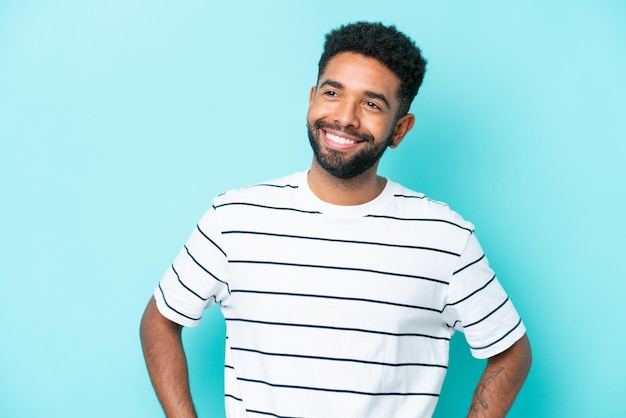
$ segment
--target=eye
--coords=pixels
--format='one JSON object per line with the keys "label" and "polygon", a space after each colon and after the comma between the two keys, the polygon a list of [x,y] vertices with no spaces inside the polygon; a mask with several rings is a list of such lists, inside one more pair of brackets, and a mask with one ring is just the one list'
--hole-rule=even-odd
{"label": "eye", "polygon": [[381,109],[376,103],[369,101],[364,104],[369,108],[373,110],[381,110]]}
{"label": "eye", "polygon": [[322,93],[326,96],[333,97],[337,97],[338,95],[339,94],[335,91],[329,90]]}

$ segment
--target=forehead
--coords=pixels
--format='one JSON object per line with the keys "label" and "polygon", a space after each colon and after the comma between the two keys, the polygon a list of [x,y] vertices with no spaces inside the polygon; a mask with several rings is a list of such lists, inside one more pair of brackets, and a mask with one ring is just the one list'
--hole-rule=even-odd
{"label": "forehead", "polygon": [[330,80],[339,82],[347,89],[358,91],[371,91],[383,94],[390,99],[397,100],[397,93],[399,92],[400,80],[391,70],[375,58],[365,56],[361,54],[352,52],[342,52],[329,60],[323,72],[320,76],[318,82],[318,86],[324,82]]}

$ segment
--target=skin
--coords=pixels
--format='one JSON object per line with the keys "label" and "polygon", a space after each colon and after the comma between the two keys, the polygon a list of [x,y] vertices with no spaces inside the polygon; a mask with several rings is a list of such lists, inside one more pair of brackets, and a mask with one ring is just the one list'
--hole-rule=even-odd
{"label": "skin", "polygon": [[[400,79],[379,61],[356,53],[344,52],[332,58],[310,93],[307,123],[311,127],[312,141],[316,141],[320,152],[339,161],[347,161],[365,149],[383,150],[397,147],[414,125],[415,117],[411,113],[397,117],[400,104],[398,95]],[[187,363],[181,340],[181,326],[161,316],[152,297],[141,320],[140,334],[146,363],[156,394],[169,418],[196,418],[189,388]],[[525,336],[507,350],[488,360],[486,368],[477,386],[468,417],[504,417],[511,406],[525,379],[530,367],[531,357],[529,341]],[[370,201],[380,194],[385,187],[386,179],[377,175],[378,160],[363,172],[351,178],[337,178],[331,174],[314,158],[308,174],[308,182],[311,189],[321,200],[338,205],[358,205]],[[337,142],[337,136],[344,139]]]}
{"label": "skin", "polygon": [[154,298],[151,298],[143,314],[140,327],[140,336],[145,360],[154,389],[167,417],[172,418],[198,418],[193,405],[189,385],[187,362],[181,339],[182,327],[161,315],[156,305]]}
{"label": "skin", "polygon": [[[360,133],[373,137],[373,144],[363,140],[351,145],[338,144],[328,139],[328,134],[338,136],[350,140],[358,139],[355,135],[351,135],[342,130],[330,129],[313,132],[323,152],[333,150],[349,158],[367,146],[379,146],[390,138],[389,148],[396,148],[413,126],[415,121],[414,115],[410,114],[397,118],[397,114],[400,104],[397,94],[400,84],[399,78],[379,61],[356,53],[344,52],[333,57],[328,63],[316,86],[311,88],[307,121],[310,126],[320,120],[332,126],[339,125],[350,132]],[[338,179],[326,171],[314,158],[308,176],[308,182],[311,189],[321,200],[338,205],[355,205],[365,203],[376,197],[384,188],[387,180],[377,175],[378,162],[359,176],[349,179]]]}
{"label": "skin", "polygon": [[489,359],[486,367],[477,385],[469,411],[468,417],[475,418],[488,418],[505,417],[513,403],[527,376],[530,369],[532,358],[529,338],[525,335],[505,351]]}

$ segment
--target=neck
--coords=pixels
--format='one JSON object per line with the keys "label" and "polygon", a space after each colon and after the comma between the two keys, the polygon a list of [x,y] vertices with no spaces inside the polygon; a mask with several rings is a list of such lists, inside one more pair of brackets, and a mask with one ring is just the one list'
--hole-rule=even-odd
{"label": "neck", "polygon": [[367,203],[377,197],[383,190],[386,184],[386,178],[376,175],[377,164],[365,172],[358,176],[350,179],[341,179],[333,176],[327,172],[314,160],[311,168],[308,173],[308,183],[311,190],[319,199],[331,204],[349,206]]}

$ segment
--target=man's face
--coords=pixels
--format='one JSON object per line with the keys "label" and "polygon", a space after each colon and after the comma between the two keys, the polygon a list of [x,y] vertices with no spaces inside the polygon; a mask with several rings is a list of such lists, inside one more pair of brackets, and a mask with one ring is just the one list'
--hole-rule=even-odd
{"label": "man's face", "polygon": [[370,169],[376,170],[379,160],[387,147],[396,147],[402,139],[405,133],[398,135],[397,126],[401,123],[395,118],[400,104],[397,96],[400,80],[394,73],[376,59],[350,52],[345,52],[337,55],[329,61],[316,87],[312,88],[307,118],[308,135],[317,163],[326,171],[337,178],[346,179],[354,178]]}

